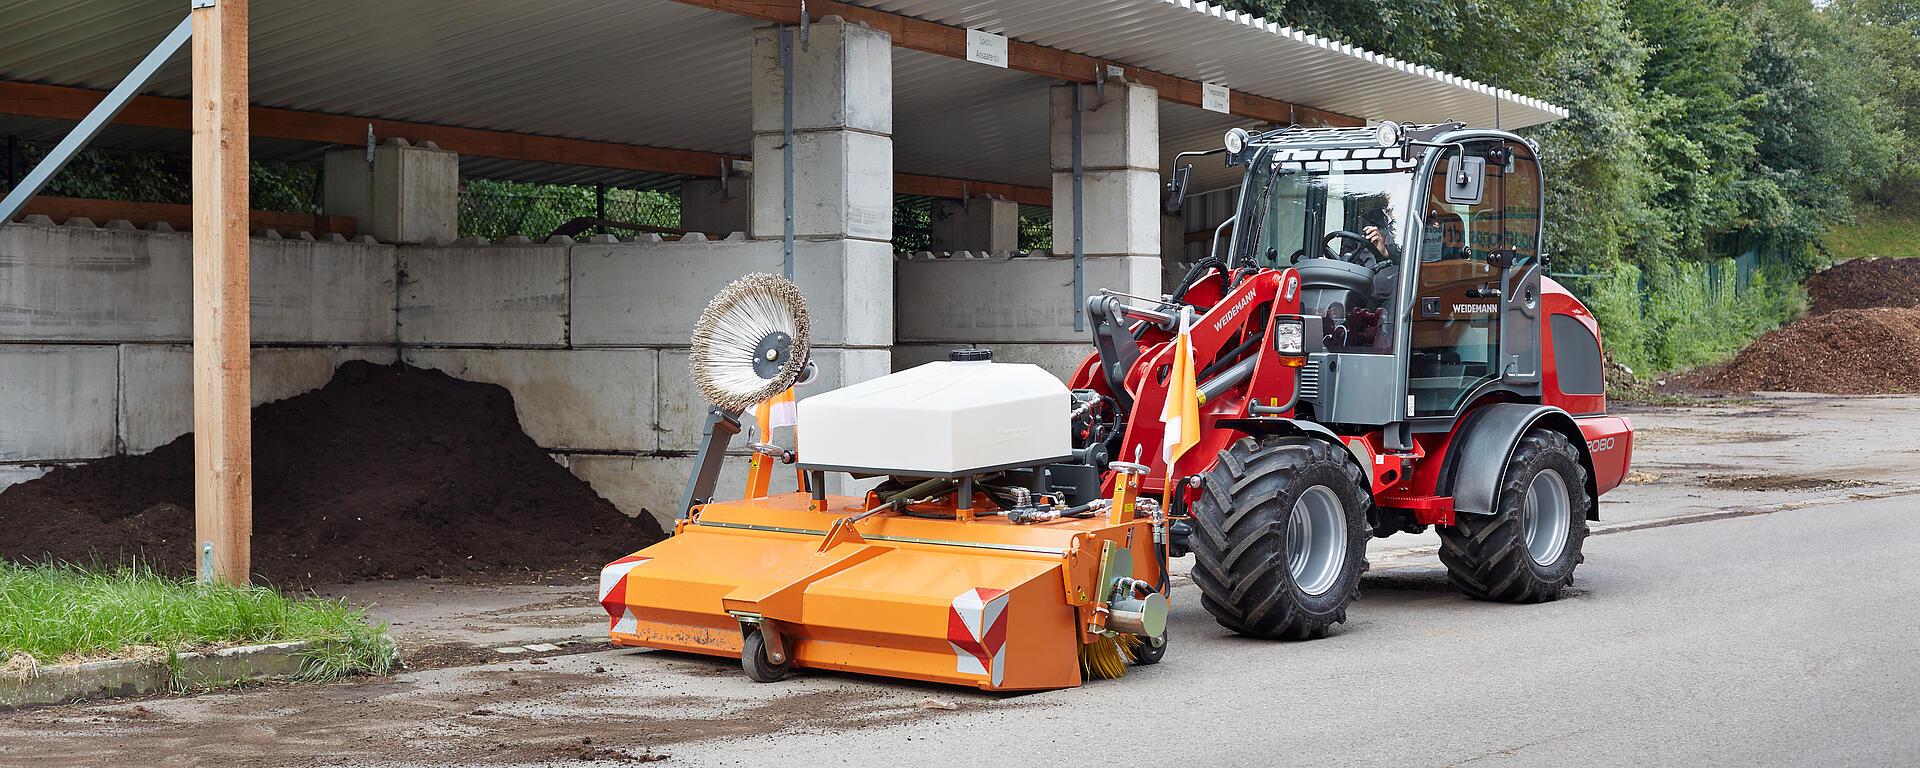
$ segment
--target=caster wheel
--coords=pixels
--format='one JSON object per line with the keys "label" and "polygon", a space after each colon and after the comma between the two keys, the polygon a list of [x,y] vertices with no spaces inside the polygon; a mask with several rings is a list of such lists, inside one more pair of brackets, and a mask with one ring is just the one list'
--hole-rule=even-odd
{"label": "caster wheel", "polygon": [[741,656],[741,665],[747,676],[755,682],[767,683],[780,681],[786,677],[791,670],[792,662],[790,657],[781,663],[775,664],[768,659],[765,636],[761,632],[755,631],[746,635]]}

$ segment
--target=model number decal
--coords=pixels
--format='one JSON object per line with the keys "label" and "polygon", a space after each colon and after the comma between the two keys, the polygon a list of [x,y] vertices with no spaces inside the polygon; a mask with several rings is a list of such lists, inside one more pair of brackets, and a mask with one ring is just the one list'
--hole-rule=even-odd
{"label": "model number decal", "polygon": [[1616,445],[1616,439],[1612,437],[1607,437],[1587,441],[1590,453],[1598,453],[1608,451],[1614,449]]}

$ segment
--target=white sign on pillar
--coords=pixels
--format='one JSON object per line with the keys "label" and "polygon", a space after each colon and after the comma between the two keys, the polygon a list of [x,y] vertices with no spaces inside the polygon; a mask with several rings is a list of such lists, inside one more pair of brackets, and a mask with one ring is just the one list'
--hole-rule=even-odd
{"label": "white sign on pillar", "polygon": [[1009,67],[1008,48],[1008,37],[972,29],[967,29],[966,59],[971,62],[980,63],[1003,68]]}
{"label": "white sign on pillar", "polygon": [[1230,113],[1230,91],[1226,86],[1212,83],[1203,83],[1203,92],[1202,107],[1207,110],[1223,113]]}

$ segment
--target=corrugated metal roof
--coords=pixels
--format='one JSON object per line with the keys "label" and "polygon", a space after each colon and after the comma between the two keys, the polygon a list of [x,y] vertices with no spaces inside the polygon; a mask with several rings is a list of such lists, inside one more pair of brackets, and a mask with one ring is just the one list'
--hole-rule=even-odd
{"label": "corrugated metal roof", "polygon": [[[750,148],[749,31],[762,22],[666,0],[499,0],[453,3],[436,0],[254,0],[252,7],[252,87],[254,102],[265,106],[744,155]],[[1450,117],[1490,125],[1494,96],[1481,86],[1183,0],[875,0],[859,4],[950,24],[981,27],[1022,39],[1356,116],[1421,121]],[[1046,78],[904,49],[895,49],[895,169],[904,172],[1048,186]],[[180,0],[0,0],[0,79],[106,89],[116,83],[186,10]],[[1175,104],[1161,104],[1164,153],[1214,146],[1223,130],[1246,120]],[[659,177],[553,165],[470,158],[468,173],[529,179],[659,184]],[[108,146],[185,149],[184,134],[118,127],[101,139]],[[1504,97],[1503,122],[1510,127],[1551,119],[1565,111],[1521,97]],[[189,94],[189,68],[183,57],[163,69],[147,92],[177,98]],[[255,141],[261,157],[307,158],[319,148],[294,142]],[[59,134],[59,124],[5,119],[0,126],[34,136]]]}
{"label": "corrugated metal roof", "polygon": [[1546,102],[1321,37],[1256,16],[1190,0],[855,0],[853,4],[954,26],[981,29],[1017,39],[1188,78],[1225,85],[1234,90],[1363,118],[1426,122],[1456,119],[1474,125],[1495,125],[1497,104],[1500,127],[1517,128],[1567,117],[1567,110]]}

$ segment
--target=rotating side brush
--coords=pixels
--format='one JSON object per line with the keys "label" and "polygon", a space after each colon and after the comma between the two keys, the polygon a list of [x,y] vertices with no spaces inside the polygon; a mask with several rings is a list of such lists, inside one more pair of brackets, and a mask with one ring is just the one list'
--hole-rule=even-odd
{"label": "rotating side brush", "polygon": [[689,361],[692,378],[699,391],[711,404],[737,414],[788,389],[805,374],[809,361],[810,321],[804,297],[795,283],[776,275],[755,272],[736,279],[714,297],[694,325]]}

